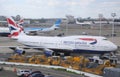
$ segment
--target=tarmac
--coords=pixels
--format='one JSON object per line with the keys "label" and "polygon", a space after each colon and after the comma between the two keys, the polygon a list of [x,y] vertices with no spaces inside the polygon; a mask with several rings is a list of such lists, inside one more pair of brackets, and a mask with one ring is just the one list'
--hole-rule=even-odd
{"label": "tarmac", "polygon": [[[35,67],[31,66],[21,66],[17,65],[19,66],[11,65],[0,65],[1,67],[5,68],[7,68],[2,71],[0,71],[0,77],[17,77],[16,72],[17,70],[22,69],[28,69],[32,71],[40,71],[45,75],[49,74],[53,77],[84,77],[78,74],[73,73],[62,70],[59,69],[59,70],[47,68],[40,67],[34,66]],[[16,70],[15,71],[15,69],[16,69]]]}

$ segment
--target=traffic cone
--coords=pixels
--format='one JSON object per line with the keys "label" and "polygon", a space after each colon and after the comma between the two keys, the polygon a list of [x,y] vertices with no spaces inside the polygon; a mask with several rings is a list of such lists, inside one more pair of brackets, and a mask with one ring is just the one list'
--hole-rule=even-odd
{"label": "traffic cone", "polygon": [[16,72],[16,68],[14,68],[14,72]]}

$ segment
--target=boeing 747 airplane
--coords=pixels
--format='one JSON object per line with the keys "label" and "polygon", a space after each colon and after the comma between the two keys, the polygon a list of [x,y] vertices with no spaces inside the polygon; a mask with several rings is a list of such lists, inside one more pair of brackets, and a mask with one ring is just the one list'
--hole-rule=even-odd
{"label": "boeing 747 airplane", "polygon": [[[65,53],[93,53],[100,54],[109,53],[117,50],[117,46],[110,41],[105,38],[106,37],[96,36],[91,36],[85,35],[79,36],[81,35],[71,36],[58,37],[56,36],[32,36],[26,35],[16,22],[11,18],[7,18],[8,26],[9,26],[12,37],[10,38],[14,38],[17,39],[18,42],[23,44],[23,45],[27,46],[31,48],[36,48],[44,50],[45,54],[48,55],[54,55],[52,54],[60,52]],[[17,52],[19,53],[23,53],[22,50],[21,52]],[[25,51],[24,52],[25,54]]]}

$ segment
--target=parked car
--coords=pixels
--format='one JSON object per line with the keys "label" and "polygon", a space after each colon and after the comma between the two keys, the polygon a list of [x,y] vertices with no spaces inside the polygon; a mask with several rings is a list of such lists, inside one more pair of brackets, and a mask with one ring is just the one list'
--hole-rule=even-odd
{"label": "parked car", "polygon": [[33,71],[35,72],[31,72],[27,77],[44,77],[46,76],[39,71]]}
{"label": "parked car", "polygon": [[30,74],[31,72],[31,70],[27,69],[22,70],[24,69],[21,69],[17,70],[17,76],[20,77],[24,77]]}
{"label": "parked car", "polygon": [[0,71],[4,70],[3,69],[3,67],[0,67]]}

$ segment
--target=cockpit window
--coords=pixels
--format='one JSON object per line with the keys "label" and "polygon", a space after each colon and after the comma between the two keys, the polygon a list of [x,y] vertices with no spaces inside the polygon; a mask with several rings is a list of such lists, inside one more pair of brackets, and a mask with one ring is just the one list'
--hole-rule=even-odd
{"label": "cockpit window", "polygon": [[106,38],[102,40],[108,40]]}

